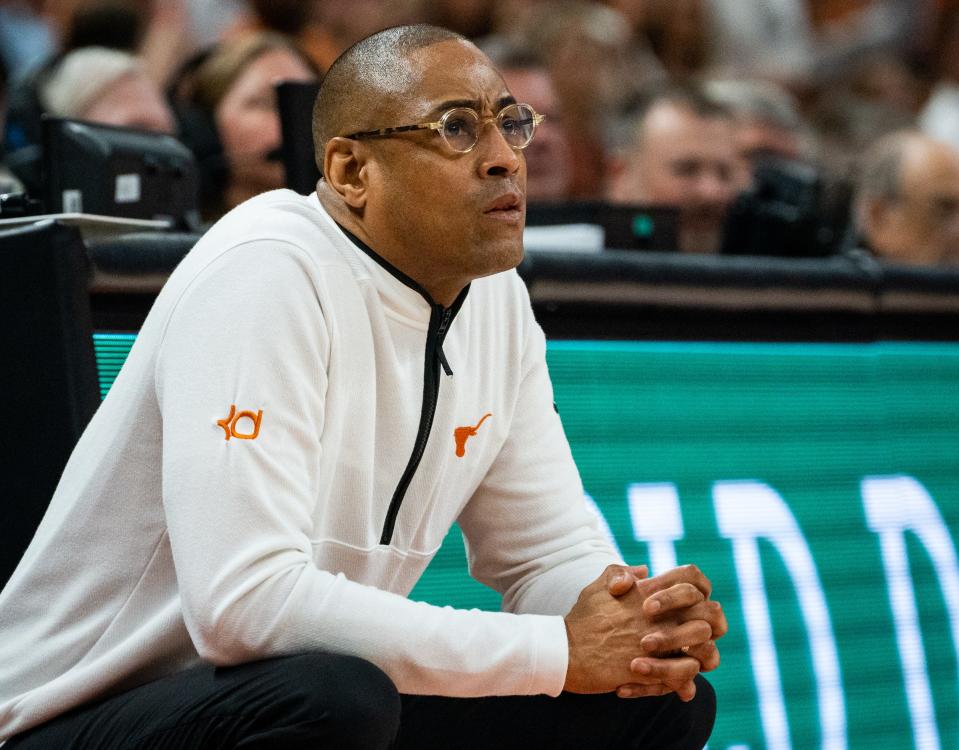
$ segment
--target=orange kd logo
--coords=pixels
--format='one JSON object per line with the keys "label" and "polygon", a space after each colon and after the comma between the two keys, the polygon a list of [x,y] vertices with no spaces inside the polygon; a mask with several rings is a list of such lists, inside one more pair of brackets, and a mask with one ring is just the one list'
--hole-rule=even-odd
{"label": "orange kd logo", "polygon": [[[217,420],[216,424],[225,430],[225,441],[233,437],[240,439],[249,440],[255,439],[258,436],[263,412],[259,410],[255,413],[251,411],[243,411],[237,412],[235,404],[231,404],[229,415],[225,419]],[[237,424],[242,419],[247,419],[252,422],[253,428],[252,432],[240,433],[237,429]]]}
{"label": "orange kd logo", "polygon": [[482,424],[492,414],[486,413],[475,426],[469,426],[457,427],[454,431],[454,439],[456,446],[455,456],[462,458],[465,454],[466,443],[469,438],[475,435]]}

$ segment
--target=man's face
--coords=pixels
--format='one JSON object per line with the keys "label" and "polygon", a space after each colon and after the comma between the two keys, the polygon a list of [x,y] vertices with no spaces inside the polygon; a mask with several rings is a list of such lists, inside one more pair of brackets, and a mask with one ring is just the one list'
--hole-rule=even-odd
{"label": "man's face", "polygon": [[[412,276],[430,289],[460,288],[471,280],[514,267],[522,258],[522,235],[525,218],[526,166],[523,153],[512,149],[492,122],[481,127],[477,144],[469,153],[457,153],[448,147],[439,132],[424,130],[363,142],[371,154],[365,166],[368,184],[362,220],[377,248],[406,263]],[[487,119],[512,100],[505,84],[486,57],[471,44],[457,40],[438,43],[415,51],[409,58],[409,80],[384,112],[389,121],[371,124],[373,128],[398,126],[436,121],[450,108],[468,106]]]}
{"label": "man's face", "polygon": [[722,117],[701,117],[684,105],[665,101],[654,105],[647,114],[638,143],[627,157],[621,171],[611,179],[609,198],[615,202],[667,205],[680,208],[679,245],[683,252],[717,252],[721,244],[723,225],[727,211],[737,192],[737,159],[732,122]]}
{"label": "man's face", "polygon": [[900,262],[932,265],[959,259],[959,155],[945,144],[924,140],[914,144],[905,154],[902,166],[900,197],[879,215],[867,231],[869,242],[882,256]]}
{"label": "man's face", "polygon": [[214,116],[225,154],[229,163],[232,182],[243,188],[243,193],[253,193],[282,187],[284,183],[283,165],[267,156],[281,144],[281,128],[276,99],[275,86],[281,81],[313,81],[315,77],[302,60],[288,50],[276,49],[264,53],[248,64],[232,84],[216,108]]}
{"label": "man's face", "polygon": [[572,156],[557,95],[547,72],[539,68],[514,68],[502,70],[502,74],[507,87],[517,101],[530,104],[537,113],[543,114],[547,117],[537,129],[535,138],[525,151],[528,174],[528,198],[532,203],[568,200],[572,177]]}

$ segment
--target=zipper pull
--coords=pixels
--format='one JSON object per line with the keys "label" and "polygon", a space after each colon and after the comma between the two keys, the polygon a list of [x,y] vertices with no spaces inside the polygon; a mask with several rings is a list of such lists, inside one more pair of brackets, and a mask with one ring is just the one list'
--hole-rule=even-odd
{"label": "zipper pull", "polygon": [[452,376],[453,374],[452,370],[449,364],[441,345],[437,347],[437,355],[441,365],[444,371],[447,376]]}
{"label": "zipper pull", "polygon": [[452,376],[453,373],[444,352],[442,344],[453,312],[448,308],[444,309],[440,324],[436,332],[437,356],[444,371],[447,376]]}

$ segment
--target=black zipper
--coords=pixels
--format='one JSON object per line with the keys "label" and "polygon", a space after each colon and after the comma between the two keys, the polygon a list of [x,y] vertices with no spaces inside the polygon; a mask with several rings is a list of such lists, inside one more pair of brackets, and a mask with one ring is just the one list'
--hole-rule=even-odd
{"label": "black zipper", "polygon": [[448,309],[434,302],[428,292],[415,281],[380,256],[361,240],[341,226],[342,230],[350,240],[398,279],[421,294],[430,306],[431,311],[426,340],[425,351],[423,393],[419,425],[409,460],[391,498],[380,540],[380,545],[387,545],[391,543],[397,517],[405,495],[425,452],[437,405],[440,383],[440,369],[448,376],[452,376],[453,372],[443,350],[443,343],[450,326],[468,294],[469,284],[464,288]]}
{"label": "black zipper", "polygon": [[391,499],[380,540],[381,546],[390,544],[401,505],[409,486],[425,452],[436,410],[440,384],[440,368],[450,377],[452,373],[442,348],[444,338],[455,313],[454,307],[446,308],[433,303],[427,336],[425,350],[423,394],[420,419],[416,437],[410,458]]}

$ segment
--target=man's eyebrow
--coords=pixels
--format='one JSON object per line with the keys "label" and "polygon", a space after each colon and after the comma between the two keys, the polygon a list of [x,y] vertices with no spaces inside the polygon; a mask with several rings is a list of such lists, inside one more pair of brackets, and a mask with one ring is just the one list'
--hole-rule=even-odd
{"label": "man's eyebrow", "polygon": [[[478,111],[481,106],[479,100],[463,99],[454,99],[444,101],[434,107],[427,113],[426,117],[439,117],[449,110],[457,108],[469,108]],[[497,111],[508,105],[516,103],[516,99],[511,95],[507,95],[500,98],[497,102]]]}

